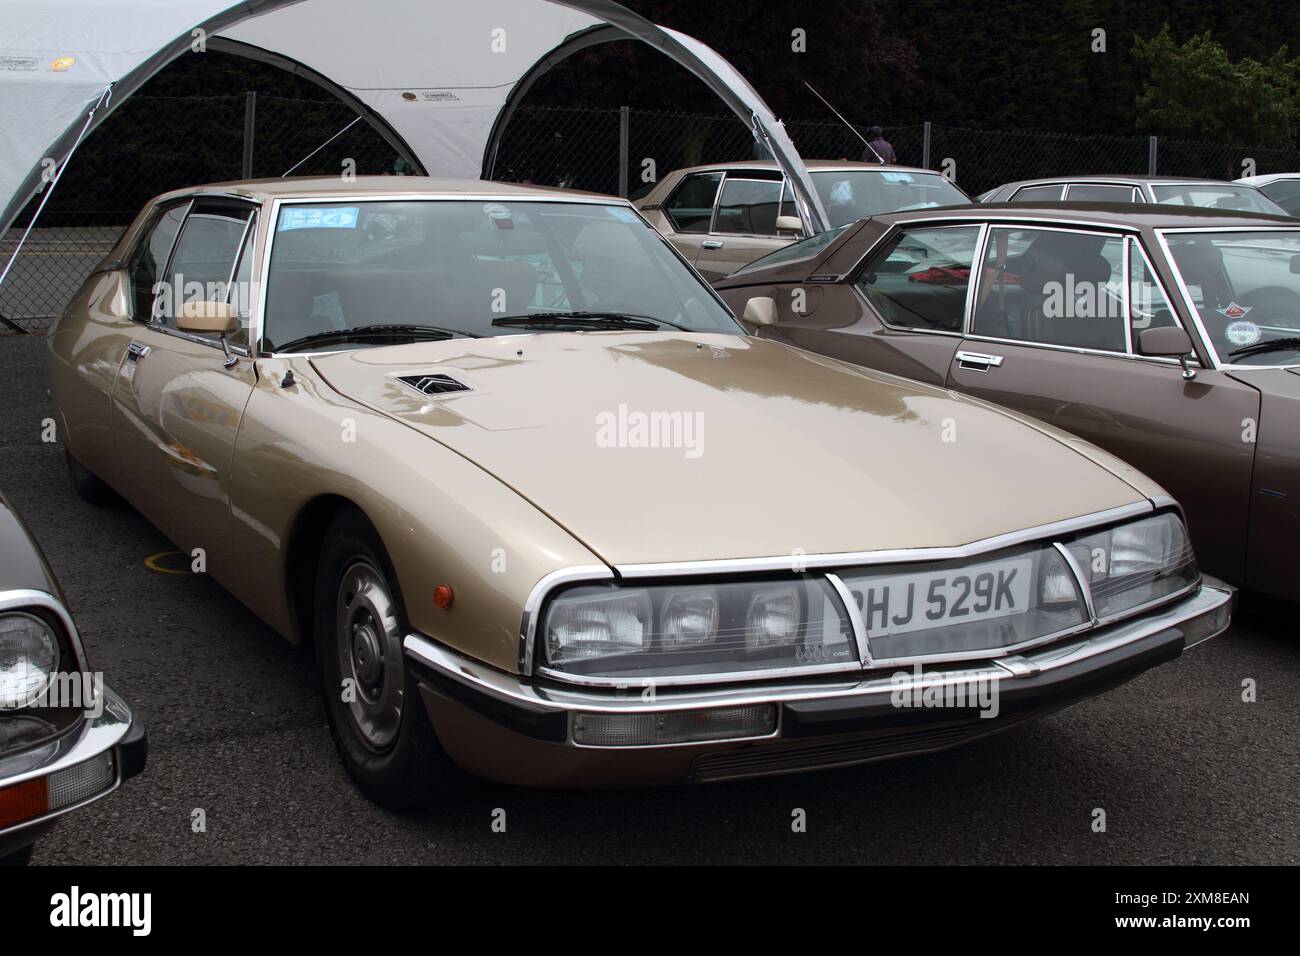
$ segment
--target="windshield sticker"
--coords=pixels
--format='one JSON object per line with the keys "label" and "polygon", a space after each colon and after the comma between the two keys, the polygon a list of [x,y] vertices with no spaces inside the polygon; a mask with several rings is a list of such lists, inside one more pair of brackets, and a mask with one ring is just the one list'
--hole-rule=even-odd
{"label": "windshield sticker", "polygon": [[1261,328],[1254,323],[1247,321],[1237,321],[1229,324],[1224,331],[1227,339],[1233,346],[1242,347],[1254,344],[1261,339]]}
{"label": "windshield sticker", "polygon": [[910,183],[914,182],[914,178],[911,174],[895,172],[885,172],[880,175],[886,182],[905,183]]}
{"label": "windshield sticker", "polygon": [[337,207],[319,208],[289,207],[282,210],[278,229],[282,232],[299,229],[342,228],[356,228],[359,216],[359,207]]}
{"label": "windshield sticker", "polygon": [[1225,308],[1215,310],[1226,318],[1235,320],[1244,318],[1251,310],[1251,307],[1245,307],[1238,305],[1234,300]]}
{"label": "windshield sticker", "polygon": [[609,215],[613,218],[625,223],[634,224],[639,224],[641,221],[635,213],[628,209],[617,207],[608,207]]}

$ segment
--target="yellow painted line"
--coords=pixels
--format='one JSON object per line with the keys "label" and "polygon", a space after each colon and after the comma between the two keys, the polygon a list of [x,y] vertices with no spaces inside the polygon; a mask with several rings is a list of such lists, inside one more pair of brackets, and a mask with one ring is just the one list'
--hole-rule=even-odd
{"label": "yellow painted line", "polygon": [[[160,573],[189,576],[195,573],[188,567],[188,556],[182,552],[173,550],[161,552],[147,557],[144,561],[144,565],[151,570]],[[171,556],[180,556],[187,562],[185,570],[178,570],[161,566],[157,562],[161,559]]]}

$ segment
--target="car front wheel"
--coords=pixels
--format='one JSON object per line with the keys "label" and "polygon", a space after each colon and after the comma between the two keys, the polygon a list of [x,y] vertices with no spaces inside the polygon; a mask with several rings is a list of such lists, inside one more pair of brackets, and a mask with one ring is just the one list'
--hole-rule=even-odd
{"label": "car front wheel", "polygon": [[315,647],[323,697],[336,747],[345,767],[357,786],[375,803],[392,810],[411,810],[448,794],[459,780],[459,771],[443,751],[433,731],[413,676],[405,665],[402,642],[407,631],[405,614],[392,568],[377,533],[358,511],[342,512],[331,525],[319,566],[315,602]]}

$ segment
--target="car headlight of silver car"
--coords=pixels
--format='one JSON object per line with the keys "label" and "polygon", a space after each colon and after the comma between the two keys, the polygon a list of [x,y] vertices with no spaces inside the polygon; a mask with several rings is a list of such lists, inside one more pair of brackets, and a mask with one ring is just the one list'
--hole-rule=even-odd
{"label": "car headlight of silver car", "polygon": [[1164,513],[1075,538],[1067,545],[1089,583],[1098,618],[1103,621],[1161,600],[1186,589],[1198,580],[1199,573],[1194,554],[1183,523],[1175,513]]}
{"label": "car headlight of silver car", "polygon": [[545,668],[565,675],[610,678],[692,677],[716,674],[722,676],[842,663],[849,667],[859,666],[852,628],[839,601],[825,578],[807,577],[749,582],[732,581],[632,587],[606,584],[574,587],[551,600],[541,630]]}
{"label": "car headlight of silver car", "polygon": [[0,709],[13,709],[31,706],[42,694],[59,668],[61,656],[59,638],[53,627],[42,618],[26,612],[7,612],[0,614]]}

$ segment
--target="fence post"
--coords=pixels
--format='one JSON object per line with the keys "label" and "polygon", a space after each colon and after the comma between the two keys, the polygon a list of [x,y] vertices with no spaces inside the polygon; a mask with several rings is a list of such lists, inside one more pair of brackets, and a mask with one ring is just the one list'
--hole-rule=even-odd
{"label": "fence post", "polygon": [[921,167],[927,169],[931,168],[930,162],[931,146],[931,121],[924,121],[923,128],[922,160]]}
{"label": "fence post", "polygon": [[1148,175],[1153,176],[1157,174],[1157,165],[1158,145],[1157,136],[1151,135],[1149,138],[1148,161]]}
{"label": "fence post", "polygon": [[630,132],[630,108],[625,105],[619,108],[619,171],[618,184],[620,197],[628,198],[629,190]]}
{"label": "fence post", "polygon": [[242,179],[253,179],[253,168],[255,139],[256,91],[247,91],[245,97],[244,120],[244,132],[242,174]]}

